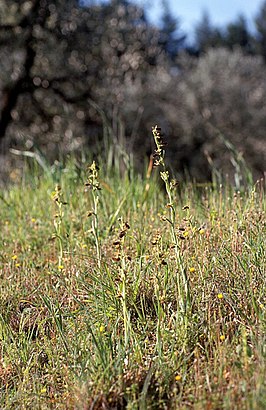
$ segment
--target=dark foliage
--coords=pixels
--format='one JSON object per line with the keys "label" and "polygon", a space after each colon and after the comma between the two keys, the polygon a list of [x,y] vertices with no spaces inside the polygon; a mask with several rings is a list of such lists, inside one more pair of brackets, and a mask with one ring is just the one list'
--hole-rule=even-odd
{"label": "dark foliage", "polygon": [[[173,168],[182,172],[186,169],[194,176],[204,179],[210,177],[210,169],[206,157],[220,160],[225,149],[217,135],[221,134],[247,155],[250,165],[260,174],[263,170],[266,126],[263,111],[265,96],[265,67],[259,57],[247,55],[259,53],[265,58],[265,3],[257,17],[257,35],[252,37],[242,16],[224,30],[213,27],[206,13],[196,29],[196,41],[195,54],[200,58],[192,58],[184,52],[186,46],[185,37],[179,29],[178,21],[172,17],[166,1],[160,29],[148,23],[143,8],[127,0],[113,0],[104,4],[86,1],[82,4],[77,0],[0,0],[0,136],[2,151],[5,155],[10,147],[33,151],[40,150],[52,161],[67,153],[79,152],[84,149],[99,150],[101,140],[108,138],[110,143],[122,145],[129,152],[133,151],[140,160],[152,150],[151,127],[159,123],[169,137],[169,150]],[[222,46],[223,50],[207,51]],[[225,169],[227,161],[220,161]],[[242,51],[235,50],[237,45]]]}

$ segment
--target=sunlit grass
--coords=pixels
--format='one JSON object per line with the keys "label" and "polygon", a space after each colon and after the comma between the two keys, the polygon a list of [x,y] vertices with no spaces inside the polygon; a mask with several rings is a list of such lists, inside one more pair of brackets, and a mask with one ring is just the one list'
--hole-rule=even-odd
{"label": "sunlit grass", "polygon": [[[1,193],[1,232],[0,369],[0,409],[26,408],[81,408],[128,408],[263,409],[266,401],[265,370],[265,312],[266,308],[265,241],[265,199],[262,181],[239,192],[228,184],[216,187],[210,183],[200,187],[190,182],[182,183],[171,191],[171,207],[174,211],[174,220],[169,218],[169,196],[160,183],[156,170],[143,177],[132,172],[120,175],[117,169],[107,169],[102,165],[90,185],[89,163],[79,165],[72,159],[65,167],[48,175],[26,172],[18,183]],[[189,310],[182,310],[186,293],[180,293],[180,263],[185,270],[190,290]]]}

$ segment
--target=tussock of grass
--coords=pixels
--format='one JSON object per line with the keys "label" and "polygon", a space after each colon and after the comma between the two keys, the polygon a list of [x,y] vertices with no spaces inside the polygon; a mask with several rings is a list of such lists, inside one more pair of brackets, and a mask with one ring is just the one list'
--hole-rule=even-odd
{"label": "tussock of grass", "polygon": [[[210,184],[199,188],[191,182],[172,189],[170,206],[167,194],[159,185],[155,175],[144,178],[132,174],[121,177],[119,173],[76,166],[72,160],[61,173],[41,176],[28,175],[18,184],[1,193],[1,228],[0,375],[0,409],[27,408],[89,409],[116,408],[140,409],[153,408],[263,409],[266,399],[265,372],[265,288],[265,200],[262,181],[240,193],[228,186],[214,187]],[[186,276],[189,285],[190,301],[185,311],[186,292],[180,293]],[[187,275],[180,278],[181,268]],[[175,210],[169,218],[169,208]],[[61,186],[55,190],[56,183]]]}

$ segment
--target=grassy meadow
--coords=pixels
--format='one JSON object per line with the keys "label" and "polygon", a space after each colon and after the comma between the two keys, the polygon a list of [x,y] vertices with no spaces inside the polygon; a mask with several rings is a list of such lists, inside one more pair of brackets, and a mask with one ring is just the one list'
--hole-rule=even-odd
{"label": "grassy meadow", "polygon": [[198,185],[190,181],[177,183],[170,178],[164,163],[163,144],[158,131],[155,160],[156,168],[149,166],[142,176],[129,168],[121,174],[116,166],[109,166],[107,161],[99,159],[99,170],[94,162],[69,160],[65,167],[58,166],[43,173],[37,165],[16,176],[17,182],[0,192],[1,209],[0,276],[0,409],[264,409],[266,401],[266,346],[265,342],[266,300],[265,192],[262,180],[238,191],[227,182]]}

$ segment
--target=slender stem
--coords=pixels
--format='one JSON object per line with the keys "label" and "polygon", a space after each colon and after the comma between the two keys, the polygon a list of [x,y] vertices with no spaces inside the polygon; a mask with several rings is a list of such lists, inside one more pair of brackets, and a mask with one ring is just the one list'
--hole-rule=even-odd
{"label": "slender stem", "polygon": [[89,168],[89,174],[88,179],[86,185],[92,190],[93,208],[91,212],[90,210],[89,216],[92,216],[92,220],[91,224],[92,232],[95,242],[98,268],[101,269],[101,248],[99,236],[98,210],[99,197],[98,192],[101,188],[98,179],[98,168],[95,163],[94,160],[92,164]]}
{"label": "slender stem", "polygon": [[176,181],[170,182],[169,177],[169,172],[167,171],[164,158],[165,158],[165,153],[164,148],[166,144],[162,137],[161,130],[159,127],[155,126],[152,131],[156,146],[154,157],[154,165],[162,168],[160,175],[165,185],[166,191],[168,198],[169,218],[167,219],[170,224],[171,230],[171,236],[174,246],[176,263],[178,268],[177,275],[177,279],[178,295],[180,299],[181,307],[183,313],[186,314],[187,310],[190,306],[190,292],[189,287],[188,280],[182,254],[181,253],[178,238],[176,234],[176,213],[173,201],[172,191]]}

